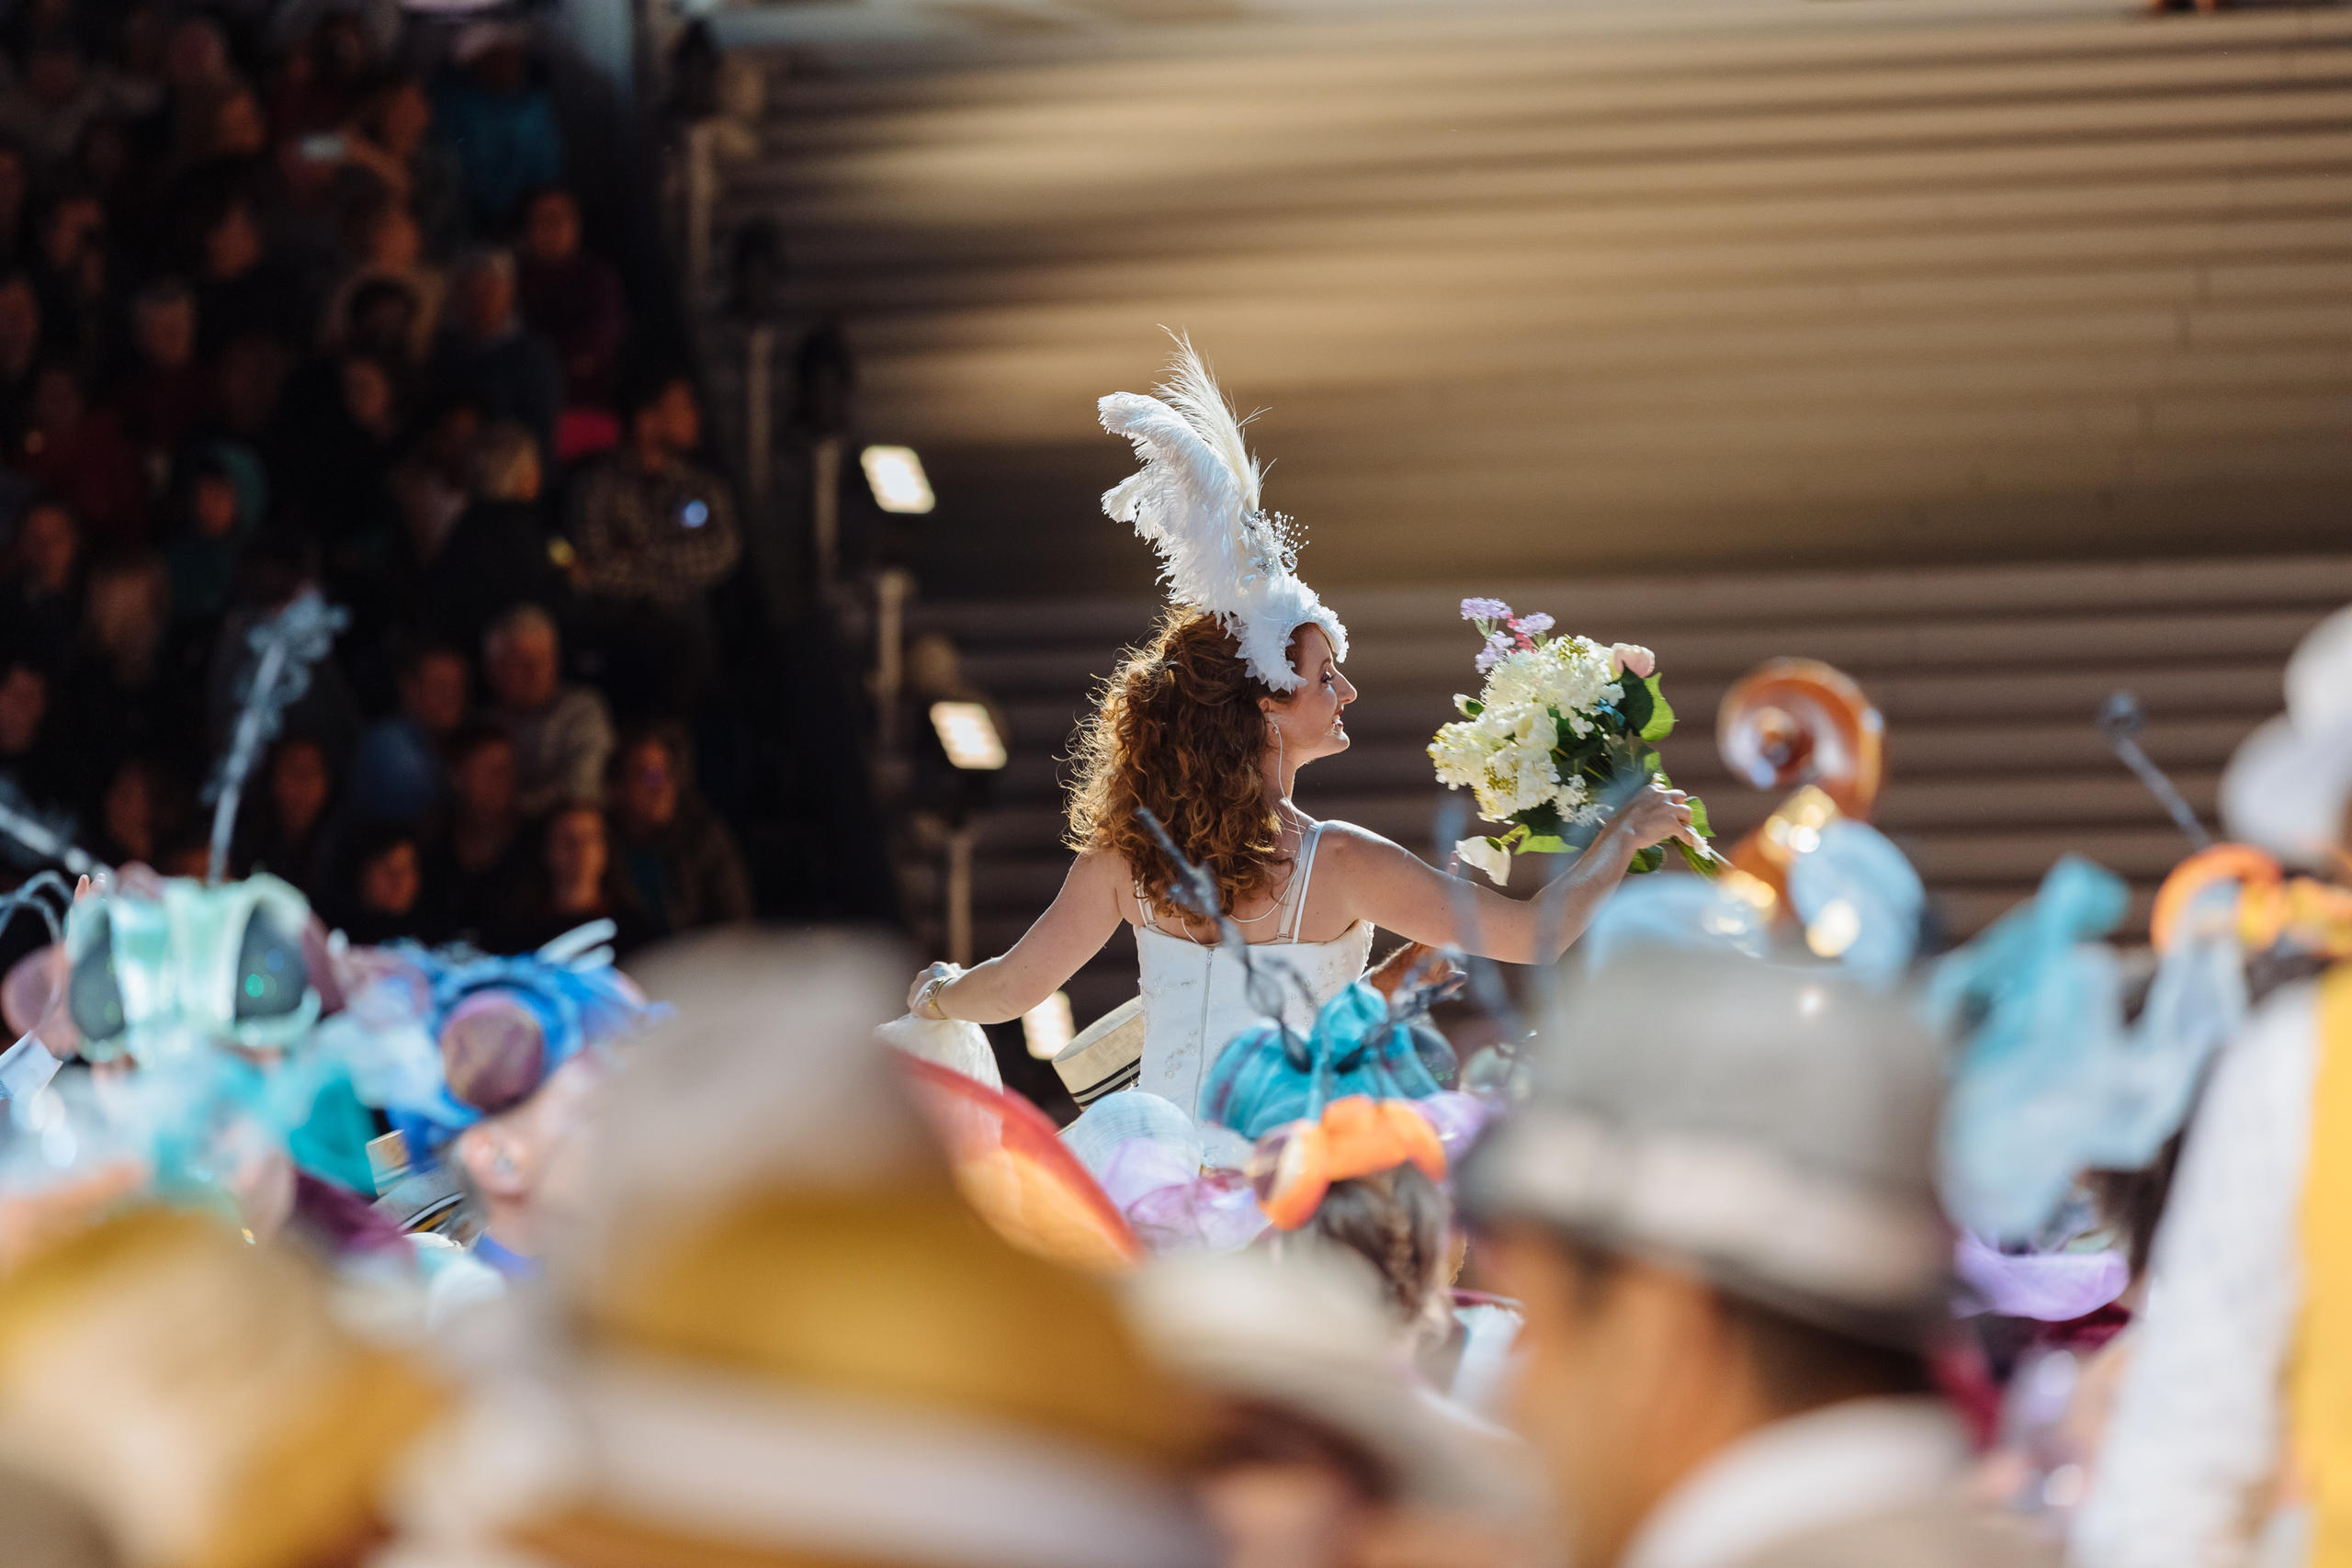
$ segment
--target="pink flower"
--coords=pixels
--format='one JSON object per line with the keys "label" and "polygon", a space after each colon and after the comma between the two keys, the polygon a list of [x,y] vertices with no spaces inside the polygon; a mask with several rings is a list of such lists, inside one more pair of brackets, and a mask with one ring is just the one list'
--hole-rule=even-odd
{"label": "pink flower", "polygon": [[1647,678],[1656,672],[1656,657],[1653,651],[1645,647],[1620,642],[1612,644],[1610,654],[1611,675],[1615,676],[1629,671],[1637,677]]}

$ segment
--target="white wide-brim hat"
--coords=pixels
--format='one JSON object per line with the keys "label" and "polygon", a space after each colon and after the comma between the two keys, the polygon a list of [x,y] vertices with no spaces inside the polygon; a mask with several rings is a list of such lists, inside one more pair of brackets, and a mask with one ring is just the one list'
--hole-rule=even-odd
{"label": "white wide-brim hat", "polygon": [[2330,615],[2303,638],[2288,663],[2284,681],[2287,712],[2256,729],[2233,753],[2221,782],[2220,803],[2225,829],[2232,838],[2270,851],[2290,863],[2325,867],[2344,835],[2346,804],[2352,795],[2352,607]]}

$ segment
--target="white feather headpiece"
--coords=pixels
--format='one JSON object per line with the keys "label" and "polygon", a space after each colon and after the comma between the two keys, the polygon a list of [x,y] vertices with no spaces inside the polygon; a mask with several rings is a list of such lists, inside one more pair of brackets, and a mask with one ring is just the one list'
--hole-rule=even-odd
{"label": "white feather headpiece", "polygon": [[1114,521],[1127,522],[1158,550],[1170,601],[1213,615],[1237,639],[1250,673],[1277,692],[1292,692],[1304,683],[1290,664],[1292,634],[1309,622],[1323,628],[1340,661],[1348,654],[1345,628],[1295,572],[1299,542],[1290,532],[1287,518],[1260,507],[1261,467],[1246,448],[1241,425],[1188,340],[1181,338],[1158,397],[1119,392],[1100,399],[1100,418],[1106,432],[1129,438],[1145,467],[1102,496],[1103,510]]}

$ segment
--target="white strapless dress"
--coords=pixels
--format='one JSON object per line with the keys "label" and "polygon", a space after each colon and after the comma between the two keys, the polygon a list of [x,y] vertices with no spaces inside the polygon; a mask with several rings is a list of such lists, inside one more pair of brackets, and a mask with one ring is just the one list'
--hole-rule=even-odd
{"label": "white strapless dress", "polygon": [[[1148,923],[1135,928],[1146,1029],[1137,1089],[1164,1097],[1189,1114],[1197,1114],[1199,1089],[1219,1053],[1234,1037],[1267,1020],[1248,995],[1247,976],[1238,957]],[[1290,888],[1286,889],[1276,940],[1250,945],[1251,962],[1282,971],[1280,991],[1284,1021],[1303,1034],[1311,1029],[1317,1011],[1366,970],[1373,935],[1372,926],[1361,921],[1329,942],[1309,942],[1295,940],[1322,827],[1318,823],[1306,833]]]}

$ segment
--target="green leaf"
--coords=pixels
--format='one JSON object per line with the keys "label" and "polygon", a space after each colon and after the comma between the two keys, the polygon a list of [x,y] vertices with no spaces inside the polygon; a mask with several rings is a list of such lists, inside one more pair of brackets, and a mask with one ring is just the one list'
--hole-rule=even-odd
{"label": "green leaf", "polygon": [[1456,694],[1454,700],[1457,710],[1466,717],[1475,719],[1483,713],[1485,705],[1480,701],[1464,694]]}
{"label": "green leaf", "polygon": [[1556,837],[1562,833],[1564,827],[1556,807],[1549,801],[1518,814],[1514,820],[1521,824],[1524,831],[1535,836]]}
{"label": "green leaf", "polygon": [[1616,706],[1628,732],[1646,738],[1647,728],[1652,720],[1655,707],[1655,690],[1649,683],[1628,678],[1619,682],[1623,694]]}
{"label": "green leaf", "polygon": [[1635,852],[1629,867],[1629,874],[1646,874],[1656,872],[1662,866],[1664,860],[1664,851],[1659,845],[1649,845]]}
{"label": "green leaf", "polygon": [[1672,841],[1687,865],[1701,875],[1712,878],[1719,875],[1724,868],[1724,863],[1714,857],[1702,855],[1689,844],[1678,839]]}
{"label": "green leaf", "polygon": [[1555,835],[1530,834],[1519,847],[1519,852],[1531,854],[1543,853],[1555,854],[1567,852],[1571,847],[1565,839]]}
{"label": "green leaf", "polygon": [[1692,826],[1702,836],[1712,838],[1713,832],[1705,806],[1699,797],[1693,795],[1687,798],[1687,804],[1692,812]]}
{"label": "green leaf", "polygon": [[1676,714],[1663,695],[1659,677],[1654,674],[1641,679],[1627,691],[1629,721],[1633,716],[1634,693],[1637,690],[1646,694],[1651,708],[1634,727],[1643,740],[1654,741],[1667,738],[1674,728]]}

